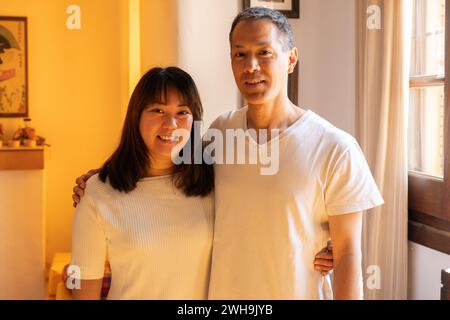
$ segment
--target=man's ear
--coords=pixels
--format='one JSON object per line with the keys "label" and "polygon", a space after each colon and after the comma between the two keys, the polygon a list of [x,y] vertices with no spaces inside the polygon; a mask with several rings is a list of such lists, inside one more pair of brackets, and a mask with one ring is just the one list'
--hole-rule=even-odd
{"label": "man's ear", "polygon": [[298,49],[295,47],[291,49],[289,53],[289,64],[288,73],[290,74],[294,71],[296,64],[297,66],[298,58]]}

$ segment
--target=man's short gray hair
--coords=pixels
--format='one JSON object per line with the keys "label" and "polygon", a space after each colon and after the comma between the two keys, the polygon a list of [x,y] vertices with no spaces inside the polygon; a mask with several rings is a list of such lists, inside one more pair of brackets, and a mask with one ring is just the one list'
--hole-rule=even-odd
{"label": "man's short gray hair", "polygon": [[287,18],[281,12],[267,8],[263,7],[250,7],[240,12],[235,18],[232,24],[231,29],[229,35],[229,40],[231,44],[232,33],[239,22],[244,21],[255,21],[265,19],[269,20],[276,26],[283,36],[283,44],[285,48],[290,49],[294,48],[293,32]]}

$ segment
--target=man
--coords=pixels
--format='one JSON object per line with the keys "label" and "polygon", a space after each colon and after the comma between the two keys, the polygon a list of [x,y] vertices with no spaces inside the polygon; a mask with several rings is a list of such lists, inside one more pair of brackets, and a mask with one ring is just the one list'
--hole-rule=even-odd
{"label": "man", "polygon": [[[382,204],[383,200],[375,184],[362,152],[354,138],[333,126],[312,112],[301,109],[290,102],[287,95],[288,74],[293,71],[298,59],[298,49],[294,46],[292,31],[286,18],[277,11],[259,7],[246,9],[235,18],[230,33],[231,58],[233,73],[237,86],[248,103],[248,107],[221,115],[210,127],[222,131],[256,129],[256,136],[248,136],[244,143],[247,154],[253,145],[264,146],[276,143],[278,147],[279,170],[273,175],[262,175],[260,169],[263,165],[259,159],[257,164],[215,164],[215,177],[216,213],[209,299],[331,299],[333,293],[335,299],[362,299],[361,246],[362,211]],[[326,243],[330,236],[333,243],[334,273],[332,294],[328,278],[315,271],[313,264],[314,254]],[[270,131],[266,142],[261,129]]]}
{"label": "man", "polygon": [[353,137],[341,131],[310,111],[302,110],[290,102],[287,95],[288,74],[293,71],[298,59],[298,50],[294,47],[292,31],[285,17],[276,11],[263,8],[250,8],[240,13],[234,20],[230,33],[231,59],[234,77],[240,91],[248,103],[248,107],[222,115],[210,126],[221,130],[232,129],[278,129],[279,157],[279,171],[274,175],[262,175],[250,165],[238,165],[220,164],[215,166],[216,214],[210,289],[210,299],[319,299],[331,297],[323,277],[308,263],[330,235],[333,243],[334,270],[333,291],[335,299],[362,299],[361,241],[362,211],[382,204],[383,200],[374,182],[361,150]]}

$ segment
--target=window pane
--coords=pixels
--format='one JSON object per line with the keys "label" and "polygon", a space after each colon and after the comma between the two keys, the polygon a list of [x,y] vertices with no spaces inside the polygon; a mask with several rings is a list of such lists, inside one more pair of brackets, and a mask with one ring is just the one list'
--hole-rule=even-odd
{"label": "window pane", "polygon": [[410,76],[427,75],[444,75],[445,39],[444,31],[445,25],[445,0],[413,0],[412,42],[411,45],[411,67]]}
{"label": "window pane", "polygon": [[444,117],[444,86],[434,86],[436,87],[416,88],[410,89],[409,117],[408,134],[408,154],[409,170],[417,171],[431,175],[443,177],[444,147],[443,149]]}

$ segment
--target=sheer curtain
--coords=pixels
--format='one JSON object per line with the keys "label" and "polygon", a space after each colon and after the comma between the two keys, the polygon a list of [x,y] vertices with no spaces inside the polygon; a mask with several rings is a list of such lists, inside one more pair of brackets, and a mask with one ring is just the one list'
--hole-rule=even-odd
{"label": "sheer curtain", "polygon": [[[363,269],[365,276],[364,299],[407,299],[407,227],[408,223],[407,208],[407,131],[406,108],[408,102],[409,46],[406,42],[409,38],[410,23],[408,23],[411,0],[356,0],[357,30],[357,101],[356,120],[357,138],[364,152],[385,201],[384,205],[366,212],[363,224]],[[381,29],[368,29],[366,20],[372,18],[368,9],[372,4],[381,9]]]}

